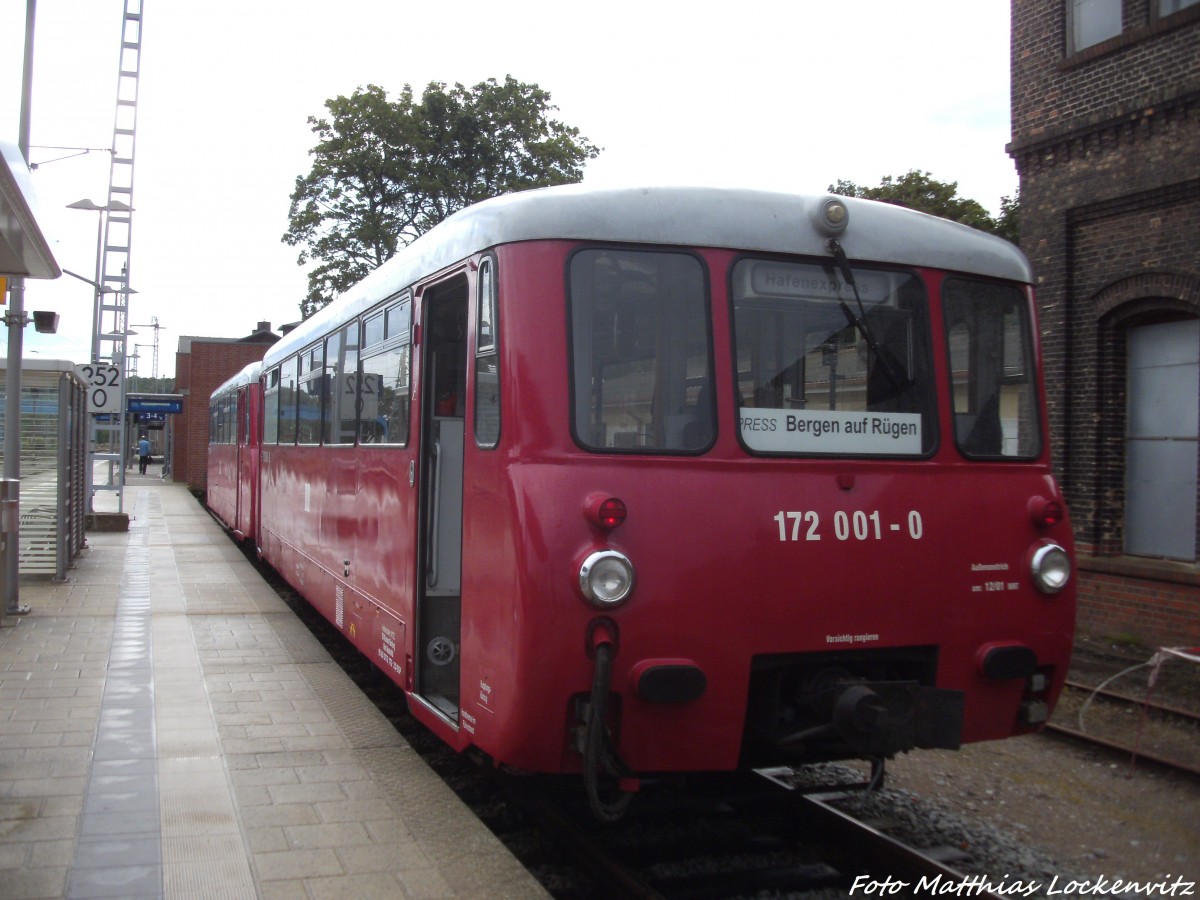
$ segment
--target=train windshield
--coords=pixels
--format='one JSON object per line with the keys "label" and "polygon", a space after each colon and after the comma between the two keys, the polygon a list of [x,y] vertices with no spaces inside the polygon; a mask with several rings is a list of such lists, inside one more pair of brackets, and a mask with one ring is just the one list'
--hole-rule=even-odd
{"label": "train windshield", "polygon": [[572,340],[573,420],[575,439],[580,445],[593,450],[684,453],[698,452],[710,446],[716,436],[708,296],[703,267],[697,258],[684,253],[599,249],[578,251],[571,259],[569,278]]}
{"label": "train windshield", "polygon": [[848,284],[835,267],[750,258],[741,260],[733,268],[732,286],[741,440],[753,452],[805,455],[918,456],[931,452],[936,440],[934,417],[934,376],[931,361],[927,298],[921,282],[909,272],[853,268],[854,286]]}

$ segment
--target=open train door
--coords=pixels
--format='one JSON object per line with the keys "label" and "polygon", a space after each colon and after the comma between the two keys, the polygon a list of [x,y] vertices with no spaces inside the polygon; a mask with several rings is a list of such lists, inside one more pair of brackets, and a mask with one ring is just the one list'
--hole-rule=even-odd
{"label": "open train door", "polygon": [[469,281],[465,272],[426,289],[421,296],[421,332],[419,352],[420,422],[418,437],[420,475],[418,597],[414,664],[417,694],[447,718],[457,723],[459,710],[462,527],[465,402],[467,371]]}

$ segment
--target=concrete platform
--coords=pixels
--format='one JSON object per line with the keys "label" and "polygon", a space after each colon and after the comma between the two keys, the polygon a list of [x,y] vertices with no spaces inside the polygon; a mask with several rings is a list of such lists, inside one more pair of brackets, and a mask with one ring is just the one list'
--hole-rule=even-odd
{"label": "concrete platform", "polygon": [[[88,547],[65,583],[23,579],[19,600],[31,613],[4,619],[0,632],[0,896],[7,898],[421,898],[546,897],[546,892],[416,755],[267,585],[183,486],[131,474],[123,506],[130,518],[128,532],[88,532]],[[114,495],[97,494],[97,508],[116,501]]]}

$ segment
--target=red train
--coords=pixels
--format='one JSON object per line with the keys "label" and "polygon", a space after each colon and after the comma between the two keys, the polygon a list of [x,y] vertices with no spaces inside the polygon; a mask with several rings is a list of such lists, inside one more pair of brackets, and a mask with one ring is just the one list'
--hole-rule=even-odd
{"label": "red train", "polygon": [[959,225],[889,205],[847,198],[688,188],[594,190],[575,186],[515,194],[477,204],[440,224],[274,346],[262,361],[214,392],[208,499],[212,509],[405,691],[414,715],[456,749],[476,748],[499,764],[545,773],[581,773],[597,816],[614,818],[649,776],[851,758],[883,759],[913,748],[950,747],[1032,731],[1049,715],[1067,673],[1075,613],[1071,529],[1050,466],[1029,264],[1013,245]]}

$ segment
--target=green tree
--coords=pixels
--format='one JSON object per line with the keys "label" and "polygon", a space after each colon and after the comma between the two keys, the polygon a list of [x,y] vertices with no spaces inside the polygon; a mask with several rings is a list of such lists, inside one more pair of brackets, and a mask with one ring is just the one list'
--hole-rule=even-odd
{"label": "green tree", "polygon": [[840,180],[828,189],[834,194],[878,200],[906,207],[962,223],[975,228],[998,235],[1016,243],[1019,202],[1016,198],[1002,197],[1000,217],[993,218],[981,204],[971,199],[959,197],[957,182],[946,183],[934,180],[928,172],[911,170],[901,177],[885,176],[878,187],[864,188],[851,181]]}
{"label": "green tree", "polygon": [[308,293],[299,306],[305,319],[423,233],[459,209],[486,198],[515,191],[580,181],[585,163],[601,152],[575,129],[554,118],[549,92],[507,76],[502,83],[493,78],[469,88],[430,82],[418,101],[408,84],[393,101],[375,84],[325,102],[329,117],[307,119],[318,139],[310,172],[296,180],[283,242],[300,248],[299,264],[317,263],[308,276]]}

